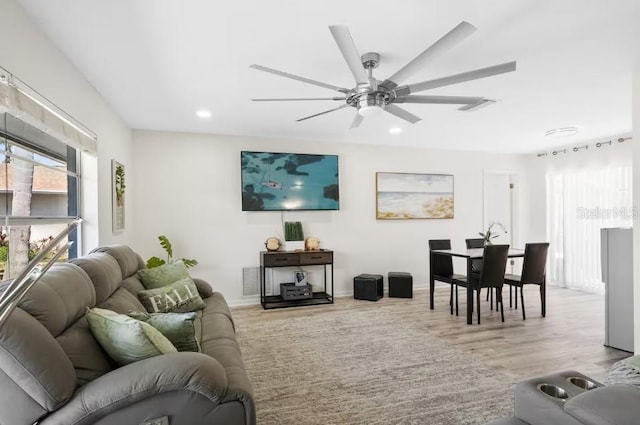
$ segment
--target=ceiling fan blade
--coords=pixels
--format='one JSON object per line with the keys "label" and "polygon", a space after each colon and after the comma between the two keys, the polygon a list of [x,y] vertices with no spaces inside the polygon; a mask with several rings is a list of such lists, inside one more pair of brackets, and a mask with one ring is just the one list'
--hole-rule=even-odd
{"label": "ceiling fan blade", "polygon": [[516,61],[474,70],[441,78],[404,86],[395,90],[397,96],[404,96],[409,94],[431,89],[488,77],[514,71],[516,70]]}
{"label": "ceiling fan blade", "polygon": [[[328,98],[266,98],[250,99],[253,101],[320,101],[324,100],[331,101],[343,101],[347,99],[343,97],[330,97]],[[480,100],[482,98],[477,98]],[[472,102],[467,102],[470,103]]]}
{"label": "ceiling fan blade", "polygon": [[381,85],[390,90],[394,88],[414,74],[422,69],[439,56],[459,43],[476,31],[475,27],[467,22],[463,21],[458,25],[434,43],[406,65],[384,81]]}
{"label": "ceiling fan blade", "polygon": [[481,101],[471,104],[466,105],[462,107],[458,108],[458,110],[462,111],[471,112],[475,111],[484,107],[489,106],[497,102],[496,100],[490,99],[482,99]]}
{"label": "ceiling fan blade", "polygon": [[413,124],[421,120],[421,118],[393,104],[389,104],[383,109],[386,111]]}
{"label": "ceiling fan blade", "polygon": [[369,78],[365,69],[362,63],[360,54],[358,52],[352,37],[347,27],[345,26],[336,25],[328,27],[330,30],[341,52],[355,79],[358,84],[370,84]]}
{"label": "ceiling fan blade", "polygon": [[467,105],[480,103],[486,99],[482,97],[449,96],[435,96],[416,95],[412,96],[398,97],[392,103],[407,103],[430,104],[458,104]]}
{"label": "ceiling fan blade", "polygon": [[259,70],[295,80],[314,85],[345,93],[349,91],[348,89],[321,82],[292,74],[274,69],[255,64],[249,66],[254,69]]}
{"label": "ceiling fan blade", "polygon": [[322,115],[350,106],[351,105],[345,104],[339,107],[325,111],[312,115],[296,120],[298,122],[299,122],[312,118]]}
{"label": "ceiling fan blade", "polygon": [[360,123],[361,124],[364,119],[365,118],[358,113],[356,113],[356,115],[350,127],[350,129],[353,129],[359,127]]}

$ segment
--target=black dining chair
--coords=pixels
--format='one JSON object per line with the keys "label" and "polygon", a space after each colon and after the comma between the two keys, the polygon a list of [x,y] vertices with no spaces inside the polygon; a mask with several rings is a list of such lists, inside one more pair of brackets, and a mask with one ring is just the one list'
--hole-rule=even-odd
{"label": "black dining chair", "polygon": [[[466,276],[462,275],[454,274],[452,257],[441,255],[430,256],[431,260],[430,264],[431,270],[435,280],[451,285],[450,300],[450,304],[451,314],[453,314],[453,297],[454,281],[462,279]],[[447,250],[451,249],[451,241],[447,239],[445,240],[429,240],[428,242],[430,251],[435,250]]]}
{"label": "black dining chair", "polygon": [[495,288],[496,292],[496,311],[497,305],[500,302],[502,323],[504,320],[504,311],[502,297],[502,290],[505,280],[505,271],[508,257],[509,245],[490,245],[484,247],[482,270],[479,274],[472,274],[469,279],[466,278],[453,282],[457,285],[455,289],[456,306],[457,308],[457,286],[463,286],[470,285],[476,293],[477,314],[478,324],[480,324],[480,290],[483,288]]}
{"label": "black dining chair", "polygon": [[[472,249],[483,248],[485,242],[483,238],[472,238],[468,239],[465,239],[466,247],[468,249]],[[482,266],[482,259],[474,259],[472,261],[471,268],[473,273],[480,273]],[[486,301],[490,301],[488,300],[491,299],[490,307],[493,309],[493,288],[489,288],[486,297]]]}
{"label": "black dining chair", "polygon": [[[465,239],[466,247],[467,249],[471,249],[484,248],[484,239],[480,238],[474,238],[470,239]],[[482,259],[474,259],[471,264],[473,273],[479,273],[482,268]]]}
{"label": "black dining chair", "polygon": [[479,248],[483,248],[484,246],[484,239],[482,238],[468,238],[470,239],[465,239],[466,247],[469,249]]}
{"label": "black dining chair", "polygon": [[505,284],[510,285],[510,302],[511,300],[511,288],[515,288],[515,303],[517,309],[518,293],[518,288],[520,288],[521,303],[523,320],[526,320],[523,291],[524,285],[531,284],[540,286],[541,308],[541,313],[542,317],[546,317],[546,264],[549,246],[549,243],[529,243],[525,245],[525,250],[522,271],[522,275],[515,275],[509,274],[505,275]]}

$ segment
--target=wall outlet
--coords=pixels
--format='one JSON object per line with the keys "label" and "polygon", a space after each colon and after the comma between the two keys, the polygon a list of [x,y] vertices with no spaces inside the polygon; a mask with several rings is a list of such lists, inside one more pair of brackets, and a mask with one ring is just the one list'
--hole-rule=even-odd
{"label": "wall outlet", "polygon": [[169,425],[169,420],[168,416],[164,416],[160,418],[151,419],[147,420],[140,425]]}

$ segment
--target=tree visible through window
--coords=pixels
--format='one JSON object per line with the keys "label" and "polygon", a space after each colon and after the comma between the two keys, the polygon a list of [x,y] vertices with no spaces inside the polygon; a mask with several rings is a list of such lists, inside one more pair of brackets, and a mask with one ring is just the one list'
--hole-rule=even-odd
{"label": "tree visible through window", "polygon": [[[0,233],[0,278],[5,279],[14,277],[22,271],[33,257],[66,226],[66,221],[77,215],[78,185],[76,150],[9,115],[3,114],[0,123],[0,197],[0,207],[5,214]],[[76,257],[77,247],[69,251],[68,256]],[[76,239],[75,231],[69,239]]]}
{"label": "tree visible through window", "polygon": [[[28,160],[23,160],[16,157],[12,159],[7,157],[9,160],[7,167],[12,165],[13,171],[13,181],[11,205],[11,216],[31,216],[31,208],[34,172],[33,153],[21,148],[18,146],[12,146],[11,151],[16,154],[22,156]],[[12,278],[16,277],[17,273],[22,270],[28,265],[29,257],[28,259],[31,231],[31,226],[11,226],[9,234],[9,261],[10,265],[9,269],[11,272],[8,277]]]}

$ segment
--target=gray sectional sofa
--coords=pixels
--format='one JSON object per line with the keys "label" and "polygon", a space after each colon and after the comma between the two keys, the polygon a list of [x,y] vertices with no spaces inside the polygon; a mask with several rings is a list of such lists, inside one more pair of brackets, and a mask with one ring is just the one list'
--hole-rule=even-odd
{"label": "gray sectional sofa", "polygon": [[90,331],[85,315],[87,309],[95,306],[125,314],[131,310],[145,311],[136,294],[144,289],[135,272],[144,266],[143,259],[128,247],[120,245],[98,248],[89,255],[61,264],[57,264],[47,271],[14,311],[0,333],[0,425],[83,425],[87,424],[126,425],[166,424],[171,425],[252,425],[256,423],[254,401],[251,385],[244,368],[231,314],[223,297],[217,293],[208,294],[209,286],[203,281],[196,282],[206,304],[204,309],[197,312],[196,331],[202,349],[202,353],[184,352],[166,354],[118,367],[102,349]]}
{"label": "gray sectional sofa", "polygon": [[640,389],[631,385],[617,384],[604,386],[598,382],[576,371],[570,370],[524,380],[516,385],[514,397],[514,416],[494,421],[485,425],[640,425]]}

